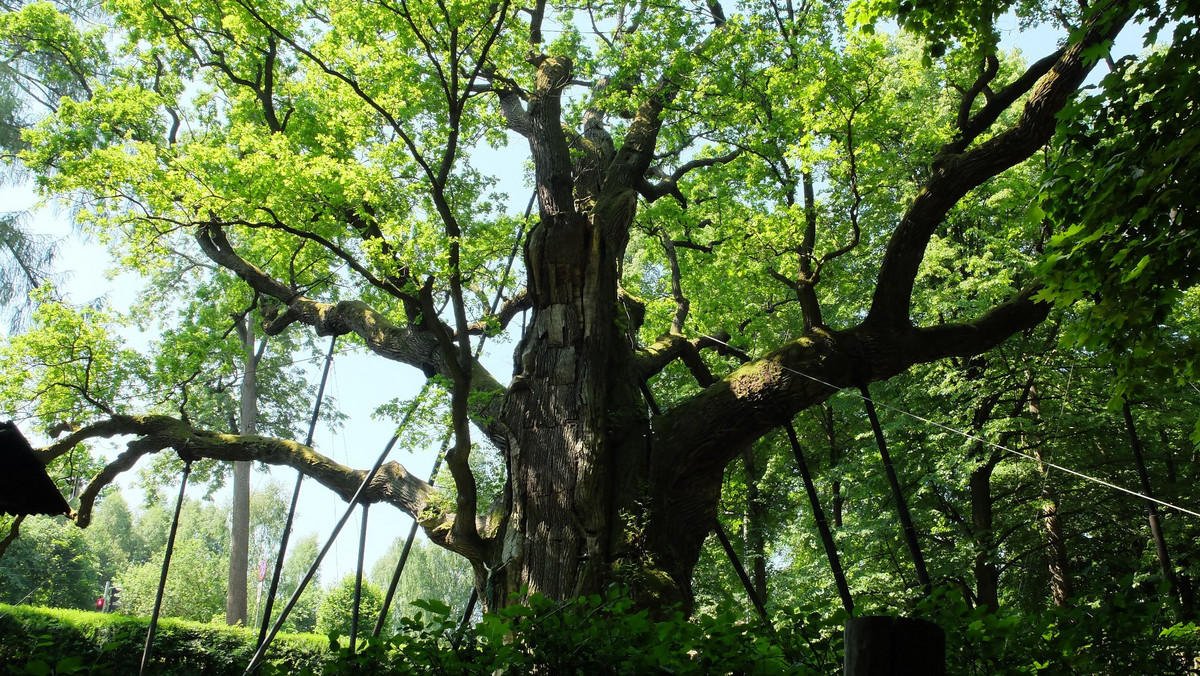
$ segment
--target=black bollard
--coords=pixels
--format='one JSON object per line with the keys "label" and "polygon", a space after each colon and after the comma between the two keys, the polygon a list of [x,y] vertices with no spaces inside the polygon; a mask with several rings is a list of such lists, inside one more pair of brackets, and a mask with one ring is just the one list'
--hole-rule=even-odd
{"label": "black bollard", "polygon": [[845,676],[946,676],[945,635],[942,629],[934,623],[919,619],[885,616],[864,616],[849,620],[845,626],[844,643],[845,654],[844,667]]}

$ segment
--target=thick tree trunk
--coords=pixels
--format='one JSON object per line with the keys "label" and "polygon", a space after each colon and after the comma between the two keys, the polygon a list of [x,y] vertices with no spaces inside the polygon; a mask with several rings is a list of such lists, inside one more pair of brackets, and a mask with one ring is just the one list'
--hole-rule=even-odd
{"label": "thick tree trunk", "polygon": [[644,504],[635,487],[644,484],[648,449],[647,420],[632,363],[632,351],[616,320],[616,263],[622,246],[606,237],[594,220],[577,213],[544,214],[541,222],[531,230],[527,247],[528,281],[534,314],[519,349],[519,372],[510,387],[505,405],[510,480],[508,517],[497,549],[477,576],[489,607],[505,603],[505,595],[523,588],[561,599],[601,591],[614,576],[625,573],[624,563],[638,561],[637,543],[625,538],[623,518],[637,518],[638,504]]}

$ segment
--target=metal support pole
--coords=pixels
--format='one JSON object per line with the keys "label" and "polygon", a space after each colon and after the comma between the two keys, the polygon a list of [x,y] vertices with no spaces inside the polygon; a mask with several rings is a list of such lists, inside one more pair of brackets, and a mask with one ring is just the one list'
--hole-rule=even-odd
{"label": "metal support pole", "polygon": [[478,600],[478,590],[472,586],[472,590],[462,616],[458,627],[452,639],[451,644],[453,648],[457,649],[463,637]]}
{"label": "metal support pole", "polygon": [[768,618],[763,602],[758,596],[741,562],[737,556],[722,526],[718,521],[715,531],[725,551],[754,606],[761,618],[766,622]]}
{"label": "metal support pole", "polygon": [[369,504],[365,502],[362,506],[362,515],[360,529],[360,539],[357,558],[357,563],[353,604],[352,607],[351,624],[349,640],[349,655],[355,655],[361,606],[363,568],[369,509]]}
{"label": "metal support pole", "polygon": [[932,595],[932,582],[927,570],[917,534],[908,507],[907,501],[902,490],[888,450],[886,442],[868,386],[864,383],[859,385],[866,412],[874,434],[899,518],[902,524],[904,537],[920,584],[926,597]]}
{"label": "metal support pole", "polygon": [[385,594],[381,610],[373,629],[372,636],[376,638],[380,636],[387,619],[389,609],[412,547],[419,524],[414,519],[407,536],[391,580]]}
{"label": "metal support pole", "polygon": [[151,648],[155,635],[170,564],[171,557],[175,541],[188,478],[191,470],[192,459],[185,459],[185,465],[181,478],[181,483],[174,514],[164,555],[159,584],[147,633],[139,672],[140,676],[144,676],[148,673],[149,659]]}
{"label": "metal support pole", "polygon": [[794,427],[790,420],[784,426],[809,499],[821,540],[827,556],[843,606],[848,614],[852,614],[854,605],[837,548],[830,529]]}
{"label": "metal support pole", "polygon": [[334,530],[276,620],[264,640],[258,647],[244,673],[248,675],[254,672],[260,665],[267,649],[308,584],[312,579],[324,558],[332,547],[334,541],[349,518],[369,484],[373,481],[384,461],[398,440],[402,427],[397,429],[350,500],[346,510],[335,526]]}
{"label": "metal support pole", "polygon": [[[383,600],[383,604],[372,633],[372,637],[379,637],[383,628],[401,576],[408,560],[418,527],[416,520],[414,519]],[[534,190],[529,200],[522,223],[519,227],[497,291],[491,302],[490,309],[491,314],[495,314],[503,291],[525,231],[525,223],[530,217],[537,194]],[[452,431],[444,438],[428,480],[431,485],[435,482],[452,437]],[[477,358],[481,355],[487,336],[485,333],[481,338],[476,348],[475,357]],[[473,610],[474,601],[477,597],[477,592],[473,589],[471,606]]]}
{"label": "metal support pole", "polygon": [[[261,646],[267,636],[274,601],[280,583],[285,554],[290,537],[304,475],[298,472],[284,526],[268,592],[262,615],[260,629],[257,643]],[[318,418],[338,336],[334,336],[331,340],[317,394],[306,438],[305,445],[311,447]]]}
{"label": "metal support pole", "polygon": [[[391,580],[385,594],[380,612],[372,632],[373,637],[379,637],[382,631],[401,576],[408,560],[418,527],[418,522],[414,519],[403,547]],[[453,434],[447,434],[444,438],[430,474],[429,484],[433,485],[439,473],[440,468]]]}

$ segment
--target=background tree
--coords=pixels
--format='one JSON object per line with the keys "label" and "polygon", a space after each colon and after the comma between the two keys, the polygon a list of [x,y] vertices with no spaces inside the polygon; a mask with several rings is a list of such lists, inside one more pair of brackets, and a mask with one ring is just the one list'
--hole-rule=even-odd
{"label": "background tree", "polygon": [[[228,512],[210,504],[188,500],[182,512],[175,546],[172,556],[172,570],[183,574],[169,575],[163,597],[161,614],[167,616],[207,622],[222,614],[227,593],[225,571],[229,544],[227,525]],[[122,612],[149,617],[153,608],[159,584],[166,537],[163,533],[163,545],[153,551],[148,559],[130,566],[116,577],[115,583],[122,591]]]}
{"label": "background tree", "polygon": [[21,526],[22,535],[9,547],[0,563],[0,596],[4,603],[16,605],[21,603],[79,609],[93,609],[95,600],[101,595],[95,581],[98,576],[98,561],[87,546],[82,532],[65,520],[39,516],[25,518]]}
{"label": "background tree", "polygon": [[[140,534],[135,527],[135,518],[119,489],[113,489],[105,492],[98,502],[92,526],[84,531],[88,549],[96,555],[98,563],[99,585],[102,590],[105,581],[110,581],[132,564],[145,561],[149,554],[146,545],[141,541]],[[144,514],[137,522],[145,522],[148,517]]]}
{"label": "background tree", "polygon": [[[323,635],[335,633],[345,638],[350,635],[355,585],[355,575],[347,575],[324,593],[317,609],[315,632]],[[381,612],[383,592],[371,581],[363,578],[361,590],[359,629],[361,635]]]}
{"label": "background tree", "polygon": [[[159,581],[171,515],[159,502],[153,502],[133,514],[119,491],[110,491],[98,503],[91,526],[86,532],[86,550],[98,563],[96,577],[88,583],[96,590],[102,590],[107,580],[122,588],[121,612],[148,615],[152,608]],[[228,592],[224,575],[217,572],[227,568],[230,546],[228,526],[231,508],[204,500],[188,499],[181,517],[172,569],[164,596],[162,614],[207,622],[220,615]],[[251,561],[272,560],[278,549],[286,504],[278,485],[269,484],[251,493],[253,519],[249,529]],[[247,597],[252,599],[257,581],[245,581]],[[307,566],[314,556],[308,555]]]}
{"label": "background tree", "polygon": [[[389,611],[392,626],[397,628],[401,617],[413,615],[419,608],[412,603],[418,600],[437,600],[452,608],[451,615],[461,616],[465,609],[473,582],[472,574],[469,567],[463,559],[446,550],[422,540],[416,540],[413,544],[392,605]],[[397,538],[371,568],[370,579],[378,589],[386,590],[395,570],[404,542],[404,538]]]}
{"label": "background tree", "polygon": [[[295,541],[285,560],[278,593],[279,598],[290,598],[318,554],[321,545],[315,533]],[[317,632],[317,613],[325,594],[320,584],[319,570],[299,599],[289,616],[284,626],[287,630],[297,632]]]}
{"label": "background tree", "polygon": [[[75,59],[81,52],[66,53],[45,49],[29,48],[26,40],[36,42],[41,28],[36,19],[33,25],[8,26],[5,35],[14,41],[6,51],[10,56],[0,66],[0,188],[20,183],[28,177],[15,155],[28,147],[21,138],[21,133],[37,119],[40,109],[53,108],[64,97],[85,98],[88,94],[87,78],[100,65],[89,59],[86,65]],[[29,231],[27,213],[6,209],[0,212],[0,309],[8,318],[13,329],[22,326],[28,307],[28,294],[49,278],[56,249],[54,242]],[[93,13],[95,3],[88,0],[77,2],[68,0],[51,6],[57,9],[41,13],[41,19],[52,21],[58,16],[81,19]],[[14,15],[27,3],[18,1],[0,3],[3,13]],[[99,57],[102,52],[93,41],[87,50],[92,57]]]}

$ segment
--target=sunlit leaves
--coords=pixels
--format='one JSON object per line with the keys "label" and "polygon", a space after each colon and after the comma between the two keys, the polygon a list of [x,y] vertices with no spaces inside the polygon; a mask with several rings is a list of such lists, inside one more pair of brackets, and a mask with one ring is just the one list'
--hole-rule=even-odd
{"label": "sunlit leaves", "polygon": [[[1185,320],[1184,293],[1200,280],[1196,249],[1198,203],[1192,187],[1200,177],[1196,159],[1200,144],[1195,94],[1200,85],[1194,69],[1179,66],[1200,57],[1200,44],[1194,20],[1183,21],[1175,28],[1175,42],[1140,59],[1124,58],[1103,82],[1103,91],[1079,102],[1061,128],[1067,148],[1055,161],[1045,179],[1043,208],[1058,228],[1049,241],[1042,269],[1048,284],[1041,297],[1079,310],[1081,320],[1069,326],[1068,340],[1080,346],[1116,356],[1127,373],[1161,357],[1182,366],[1193,363],[1195,326]],[[1179,371],[1190,378],[1190,366]]]}
{"label": "sunlit leaves", "polygon": [[6,79],[15,77],[17,85],[42,105],[53,108],[65,97],[79,99],[89,95],[93,77],[102,71],[108,59],[103,43],[103,31],[98,29],[81,30],[68,15],[49,2],[34,2],[24,6],[18,11],[0,13],[0,54],[4,55],[2,72]]}
{"label": "sunlit leaves", "polygon": [[147,364],[111,332],[112,317],[104,308],[74,307],[46,298],[35,312],[30,330],[12,338],[0,348],[0,397],[9,411],[23,417],[34,417],[43,429],[61,423],[73,425],[94,419],[97,415],[124,411],[147,370]]}
{"label": "sunlit leaves", "polygon": [[935,2],[923,0],[856,0],[849,5],[847,15],[849,23],[872,31],[878,21],[895,20],[901,27],[922,37],[927,41],[927,54],[934,58],[943,57],[951,48],[963,45],[974,51],[993,49],[999,38],[995,23],[998,17],[1022,3],[999,0],[983,2]]}

